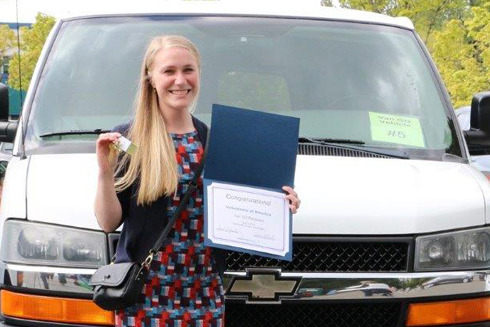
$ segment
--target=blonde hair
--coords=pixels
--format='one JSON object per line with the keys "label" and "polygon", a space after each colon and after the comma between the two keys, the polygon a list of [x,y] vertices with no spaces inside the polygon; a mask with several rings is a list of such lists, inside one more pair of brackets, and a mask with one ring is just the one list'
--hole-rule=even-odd
{"label": "blonde hair", "polygon": [[[159,51],[175,47],[180,47],[188,50],[196,58],[198,78],[201,70],[200,56],[196,47],[189,39],[179,36],[172,35],[153,38],[147,48],[142,65],[138,91],[135,104],[135,115],[134,120],[128,132],[128,137],[139,149],[130,157],[126,152],[119,161],[116,171],[116,176],[124,175],[115,182],[116,191],[119,192],[129,187],[138,180],[139,181],[137,200],[137,205],[147,205],[153,202],[163,195],[169,196],[176,192],[179,178],[174,145],[171,137],[167,131],[158,103],[158,96],[151,83],[151,73],[155,57]],[[195,107],[199,91],[198,89],[195,98],[189,109],[191,113]]]}

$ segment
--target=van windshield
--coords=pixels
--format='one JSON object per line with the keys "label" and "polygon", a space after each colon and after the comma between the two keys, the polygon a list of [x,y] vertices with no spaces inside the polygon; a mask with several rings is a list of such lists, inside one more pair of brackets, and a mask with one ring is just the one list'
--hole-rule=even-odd
{"label": "van windshield", "polygon": [[184,35],[196,44],[202,56],[202,75],[200,95],[195,115],[209,125],[211,118],[211,111],[213,103],[300,117],[300,135],[303,140],[355,140],[361,147],[396,151],[439,160],[445,152],[462,156],[452,121],[432,69],[413,32],[400,28],[368,24],[300,19],[244,17],[160,16],[118,17],[76,19],[63,22],[44,66],[29,112],[29,123],[26,131],[25,146],[27,152],[35,153],[46,148],[55,149],[64,145],[65,152],[80,145],[89,145],[92,150],[98,131],[108,130],[131,119],[141,63],[145,48],[152,37],[164,34]]}

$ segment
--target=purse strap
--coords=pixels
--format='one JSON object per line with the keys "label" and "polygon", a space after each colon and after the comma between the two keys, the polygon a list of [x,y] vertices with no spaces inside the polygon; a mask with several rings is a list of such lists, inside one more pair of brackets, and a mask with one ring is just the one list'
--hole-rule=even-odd
{"label": "purse strap", "polygon": [[191,195],[196,189],[198,185],[198,180],[203,170],[205,163],[208,151],[209,145],[209,128],[207,131],[207,137],[206,144],[202,158],[199,166],[196,170],[194,174],[193,178],[188,184],[188,188],[186,192],[175,211],[172,217],[167,224],[165,228],[162,232],[160,236],[154,245],[150,250],[147,258],[143,261],[142,266],[148,267],[153,259],[153,255],[157,253],[163,244],[175,222],[181,214],[188,202]]}

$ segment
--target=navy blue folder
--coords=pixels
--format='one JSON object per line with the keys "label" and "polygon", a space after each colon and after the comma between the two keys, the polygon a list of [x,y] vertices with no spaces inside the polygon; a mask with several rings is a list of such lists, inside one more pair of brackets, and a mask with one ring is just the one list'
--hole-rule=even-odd
{"label": "navy blue folder", "polygon": [[[298,118],[214,104],[212,112],[211,130],[208,142],[209,146],[204,173],[204,187],[206,199],[207,188],[213,181],[218,182],[260,188],[283,193],[282,186],[294,186],[294,179],[299,129],[299,122]],[[207,236],[207,219],[205,221],[205,244],[207,245],[282,259],[291,260],[291,244],[289,254],[285,257],[279,257],[269,254],[246,251],[240,248],[233,248],[219,244],[214,244]],[[207,218],[207,210],[204,211]]]}

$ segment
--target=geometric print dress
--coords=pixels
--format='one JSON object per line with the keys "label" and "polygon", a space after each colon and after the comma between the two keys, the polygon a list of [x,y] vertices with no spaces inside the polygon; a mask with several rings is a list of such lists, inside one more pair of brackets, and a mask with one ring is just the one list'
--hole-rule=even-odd
{"label": "geometric print dress", "polygon": [[[170,230],[168,240],[154,256],[147,279],[138,303],[133,306],[116,311],[116,326],[124,327],[128,326],[135,327],[224,327],[224,294],[222,282],[211,254],[211,248],[203,246],[203,191],[202,178],[198,178],[198,187],[195,192],[190,198],[186,208]],[[179,172],[179,183],[177,191],[166,211],[167,219],[171,218],[187,189],[187,183],[192,180],[194,171],[199,166],[203,152],[203,148],[196,131],[183,134],[171,134],[174,143]]]}

